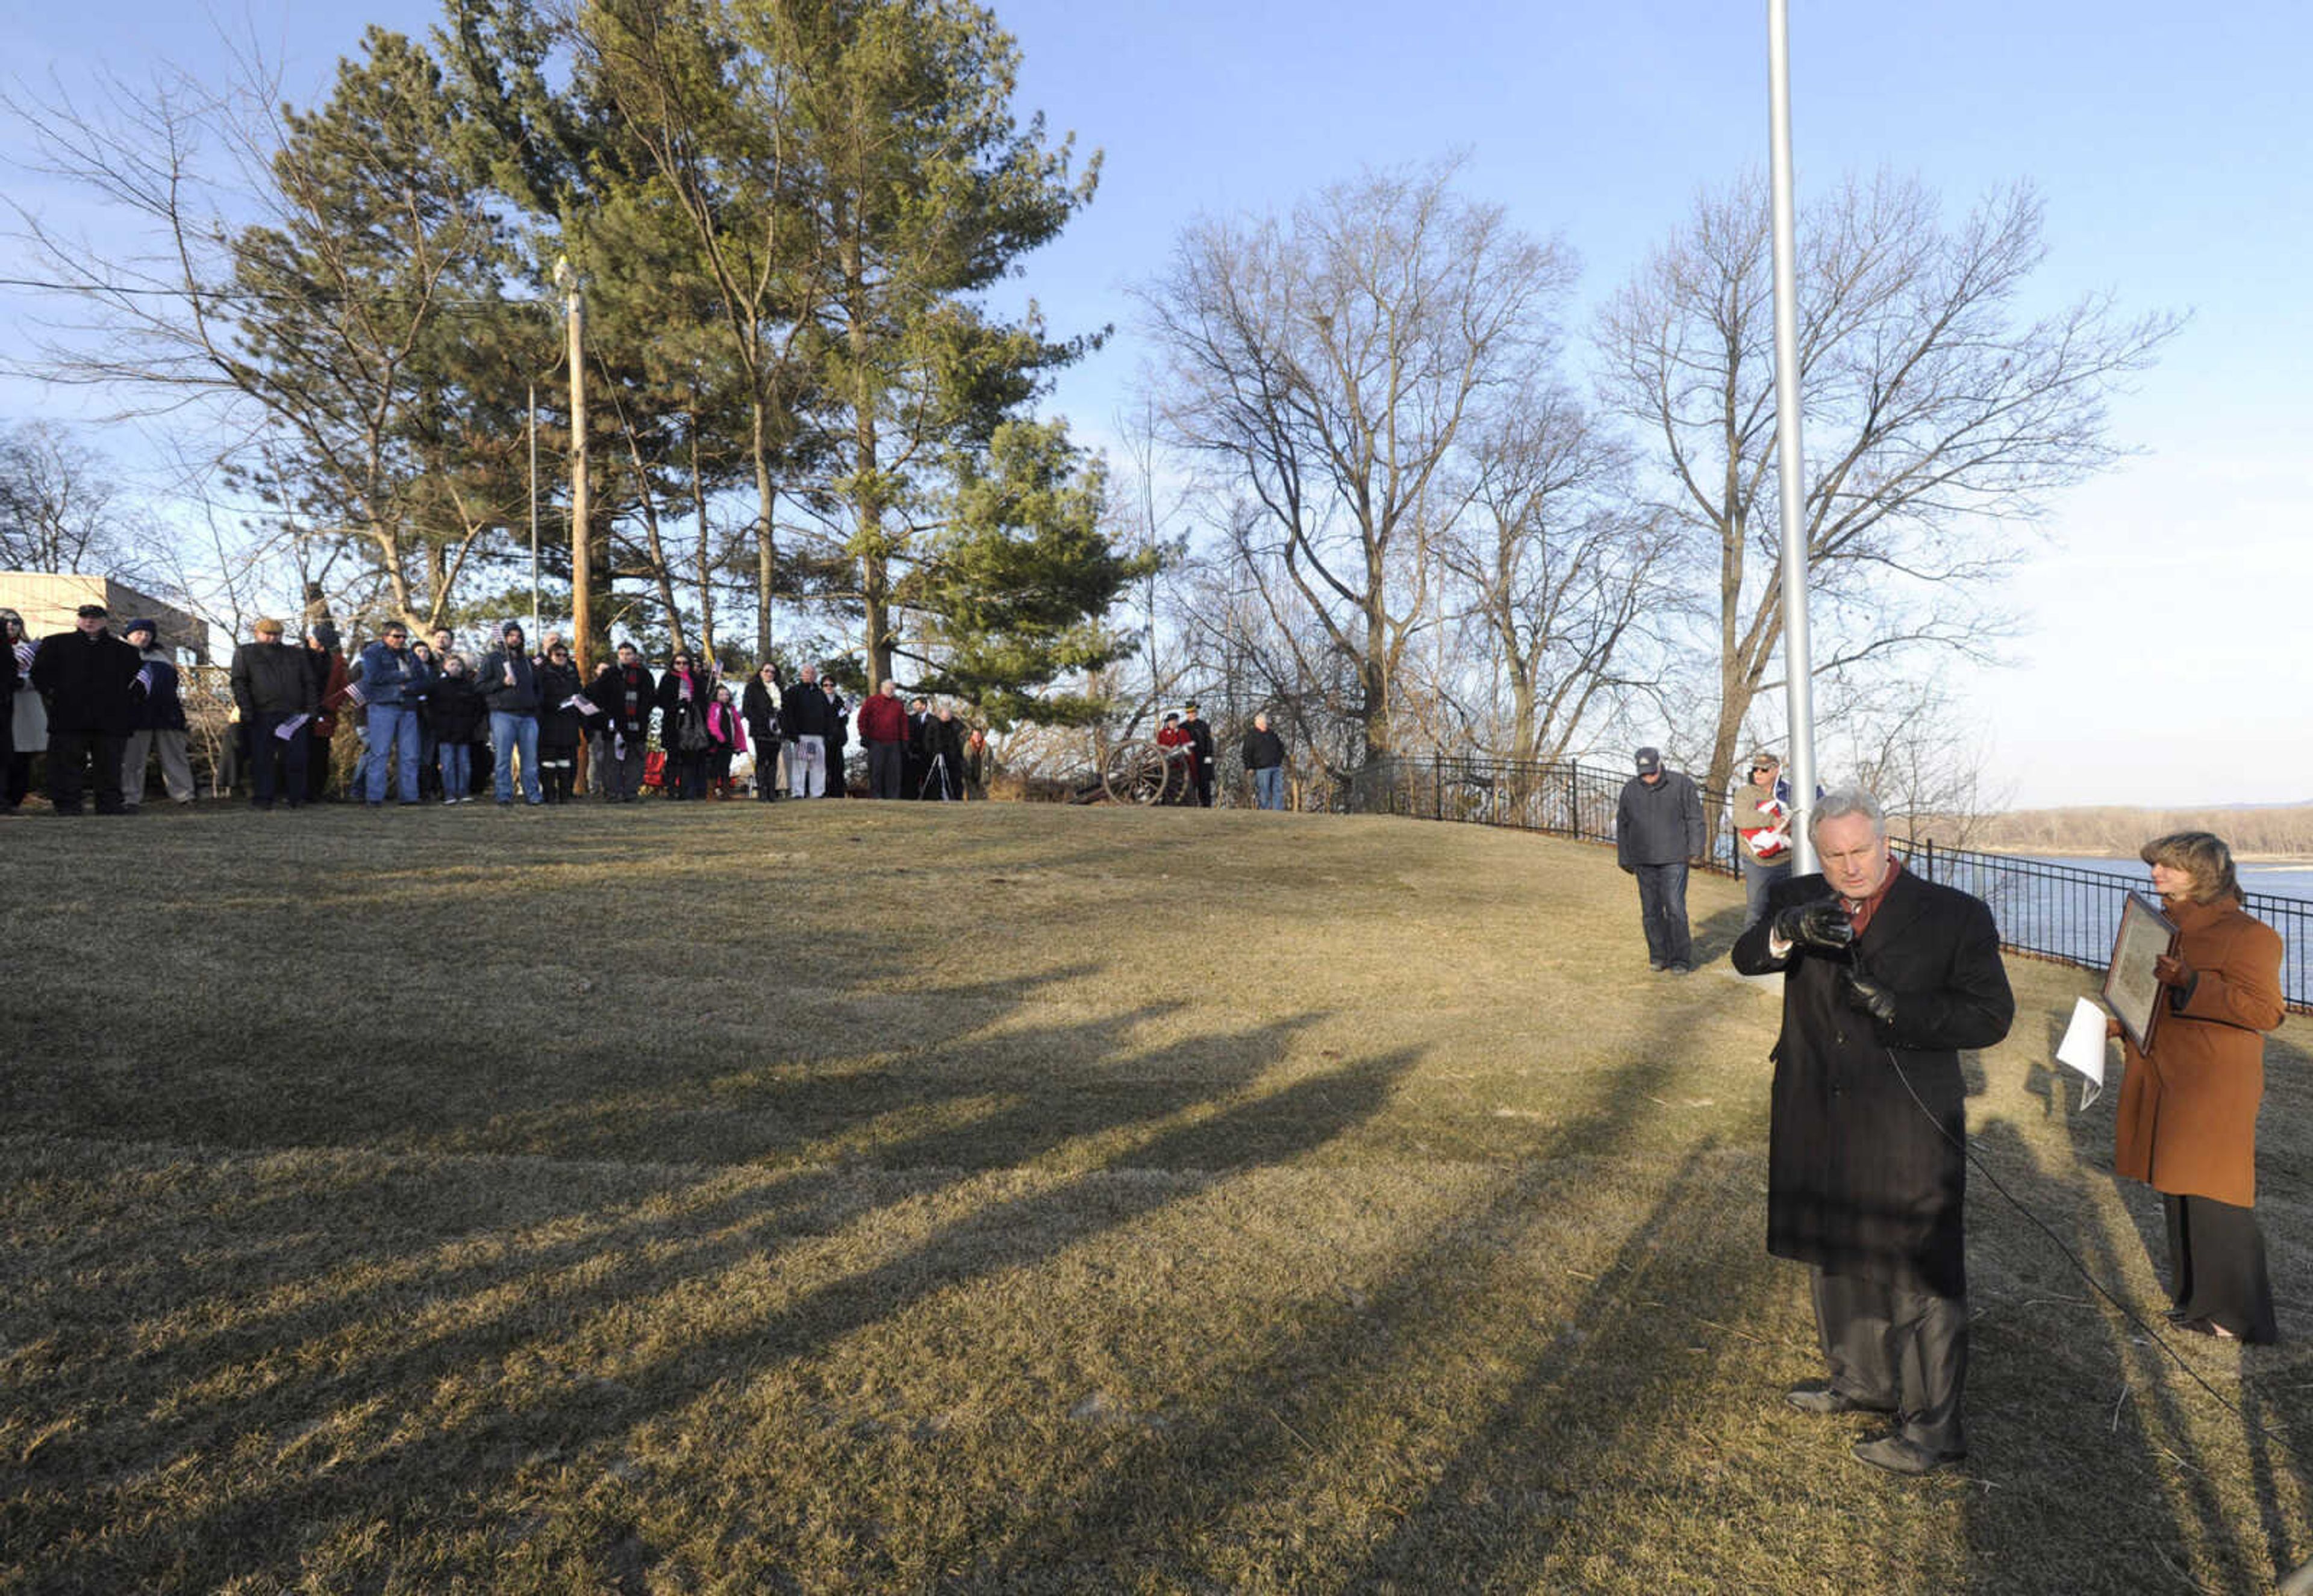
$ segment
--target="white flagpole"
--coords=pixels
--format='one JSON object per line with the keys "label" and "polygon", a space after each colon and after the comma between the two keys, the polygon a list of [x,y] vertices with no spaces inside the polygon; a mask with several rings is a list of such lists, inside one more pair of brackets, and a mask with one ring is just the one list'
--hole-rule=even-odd
{"label": "white flagpole", "polygon": [[1783,647],[1787,688],[1795,873],[1810,873],[1818,867],[1809,829],[1816,789],[1807,609],[1807,562],[1798,343],[1794,189],[1790,102],[1788,0],[1768,0],[1775,356],[1781,547]]}

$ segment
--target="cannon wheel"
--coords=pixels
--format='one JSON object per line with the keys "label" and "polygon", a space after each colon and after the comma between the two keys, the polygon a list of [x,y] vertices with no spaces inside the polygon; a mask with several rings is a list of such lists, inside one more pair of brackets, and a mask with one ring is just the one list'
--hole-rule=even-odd
{"label": "cannon wheel", "polygon": [[1160,746],[1146,740],[1133,739],[1121,743],[1111,750],[1102,768],[1103,785],[1113,802],[1151,806],[1164,801],[1174,774]]}

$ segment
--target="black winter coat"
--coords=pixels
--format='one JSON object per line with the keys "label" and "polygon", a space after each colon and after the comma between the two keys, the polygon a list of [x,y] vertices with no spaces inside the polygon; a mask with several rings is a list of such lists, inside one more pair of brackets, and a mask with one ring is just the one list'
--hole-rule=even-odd
{"label": "black winter coat", "polygon": [[[538,715],[541,699],[537,668],[525,650],[498,648],[486,655],[474,677],[490,713],[519,715]],[[514,679],[510,684],[506,678],[510,665]]]}
{"label": "black winter coat", "polygon": [[827,697],[817,683],[799,680],[787,687],[782,702],[782,729],[788,741],[808,736],[826,737],[830,730],[830,707]]}
{"label": "black winter coat", "polygon": [[188,723],[181,701],[179,670],[165,653],[156,649],[141,653],[142,669],[150,672],[150,685],[137,706],[135,726],[137,731],[187,731]]}
{"label": "black winter coat", "polygon": [[468,674],[453,677],[445,673],[434,683],[429,697],[429,719],[438,742],[448,746],[471,745],[480,741],[487,711],[484,699],[473,678]]}
{"label": "black winter coat", "polygon": [[759,675],[748,681],[741,698],[741,713],[747,724],[751,745],[757,752],[759,764],[767,747],[775,754],[777,746],[783,739],[780,721],[781,708],[778,696],[772,687],[762,681]]}
{"label": "black winter coat", "polygon": [[1182,729],[1189,733],[1200,769],[1209,771],[1216,762],[1216,744],[1210,725],[1200,716],[1182,722]]}
{"label": "black winter coat", "polygon": [[253,642],[237,646],[231,667],[232,691],[244,723],[261,714],[287,715],[315,712],[321,694],[302,647],[285,644]]}
{"label": "black winter coat", "polygon": [[597,677],[594,691],[589,695],[603,713],[602,731],[633,739],[646,735],[657,698],[656,680],[647,667],[638,664],[629,667],[613,663]]}
{"label": "black winter coat", "polygon": [[1257,728],[1247,732],[1242,746],[1242,760],[1248,770],[1259,770],[1281,767],[1285,763],[1286,750],[1282,737],[1272,729],[1265,731]]}
{"label": "black winter coat", "polygon": [[1670,864],[1704,856],[1707,843],[1700,794],[1693,780],[1682,772],[1665,769],[1658,782],[1651,785],[1635,776],[1623,787],[1618,809],[1616,837],[1618,864],[1627,872],[1638,865]]}
{"label": "black winter coat", "polygon": [[[2015,1012],[1992,912],[1980,899],[1901,870],[1854,946],[1836,957],[1798,949],[1780,961],[1769,954],[1773,920],[1781,908],[1833,896],[1822,874],[1790,879],[1772,888],[1765,916],[1736,942],[1731,962],[1746,976],[1784,971],[1782,1027],[1772,1054],[1768,1248],[1774,1255],[1951,1299],[1964,1296],[1965,1088],[1957,1051],[1992,1047],[2006,1035]],[[1896,1022],[1886,1028],[1846,1003],[1843,972],[1858,965],[1895,995]]]}
{"label": "black winter coat", "polygon": [[537,690],[539,697],[539,741],[541,748],[568,749],[576,747],[583,738],[585,719],[578,709],[560,707],[566,700],[581,694],[581,680],[575,665],[550,662],[537,670]]}
{"label": "black winter coat", "polygon": [[695,719],[699,735],[704,736],[705,708],[713,693],[712,680],[705,672],[695,670],[690,673],[691,697],[687,704],[682,697],[683,675],[671,668],[659,680],[658,705],[661,715],[659,734],[661,748],[670,754],[704,755],[708,747],[703,741],[694,750],[682,747],[686,723]]}
{"label": "black winter coat", "polygon": [[134,730],[142,689],[136,685],[143,662],[136,647],[102,631],[92,637],[76,628],[41,639],[31,669],[31,682],[45,702],[49,732],[126,737]]}

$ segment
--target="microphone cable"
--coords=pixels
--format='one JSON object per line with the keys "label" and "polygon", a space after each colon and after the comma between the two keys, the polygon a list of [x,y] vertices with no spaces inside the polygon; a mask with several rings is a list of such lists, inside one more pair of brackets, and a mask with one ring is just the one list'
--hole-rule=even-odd
{"label": "microphone cable", "polygon": [[[1962,1108],[1963,1135],[1957,1138],[1922,1100],[1910,1081],[1893,1046],[1880,1043],[1899,1081],[1929,1123],[2016,1209],[2029,1220],[2060,1251],[2086,1283],[2149,1338],[2213,1399],[2255,1434],[2296,1461],[2300,1460],[2296,1448],[2261,1423],[2249,1418],[2238,1404],[2212,1383],[2164,1337],[2098,1279],[2068,1243],[2025,1202],[2008,1188],[1970,1144],[1965,1134],[1965,1111]],[[1861,970],[1860,960],[1853,966]]]}

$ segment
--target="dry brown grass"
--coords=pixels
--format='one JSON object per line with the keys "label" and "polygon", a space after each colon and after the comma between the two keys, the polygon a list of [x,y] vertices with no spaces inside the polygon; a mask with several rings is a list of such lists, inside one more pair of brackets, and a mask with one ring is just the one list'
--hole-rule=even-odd
{"label": "dry brown grass", "polygon": [[[1682,980],[1646,971],[1628,884],[1600,850],[1464,827],[1251,813],[849,804],[254,816],[237,811],[6,825],[11,931],[0,996],[0,1591],[1403,1591],[2122,1592],[2253,1589],[2313,1551],[2313,1368],[2300,1350],[2183,1346],[2186,1362],[2272,1433],[2260,1437],[2096,1300],[2046,1241],[1979,1181],[1973,1196],[1974,1454],[1963,1473],[1899,1483],[1846,1460],[1855,1426],[1790,1413],[1781,1387],[1815,1371],[1802,1274],[1760,1250],[1769,995],[1713,969]],[[1973,1127],[1991,1164],[2146,1316],[2161,1301],[2144,1250],[2158,1208],[2109,1179],[2110,1100],[2080,1115],[2042,1062],[2082,975],[2017,960],[2018,1034],[1983,1059]],[[2275,1042],[2263,1207],[2288,1330],[2313,1326],[2306,1021]],[[1724,953],[1740,903],[1731,882],[1693,888],[1705,951]]]}

